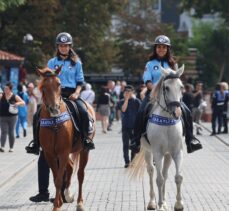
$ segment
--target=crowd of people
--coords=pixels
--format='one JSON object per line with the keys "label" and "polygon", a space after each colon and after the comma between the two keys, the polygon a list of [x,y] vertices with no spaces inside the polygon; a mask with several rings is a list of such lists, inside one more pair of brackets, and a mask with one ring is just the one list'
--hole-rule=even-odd
{"label": "crowd of people", "polygon": [[[102,128],[102,133],[106,134],[112,130],[113,122],[121,120],[122,127],[121,131],[122,135],[124,167],[127,168],[130,162],[139,151],[140,147],[140,137],[145,133],[148,114],[153,105],[149,105],[150,92],[155,86],[161,78],[161,71],[160,66],[174,69],[176,64],[175,60],[171,52],[171,44],[170,40],[167,36],[161,35],[155,38],[153,51],[150,55],[143,74],[143,82],[138,87],[134,87],[133,84],[129,84],[125,81],[118,81],[108,80],[106,84],[100,87],[97,93],[93,90],[92,85],[84,82],[84,76],[81,61],[73,50],[72,36],[68,33],[64,32],[57,35],[56,40],[56,56],[48,61],[47,66],[53,70],[62,65],[62,71],[60,77],[62,97],[71,99],[76,103],[82,116],[83,122],[82,137],[85,149],[90,150],[95,148],[94,144],[90,138],[89,130],[90,126],[90,120],[86,112],[81,99],[92,105],[96,104],[95,108],[100,116]],[[12,83],[6,83],[3,91],[0,95],[1,145],[0,152],[5,152],[5,146],[7,135],[9,136],[9,151],[12,153],[15,141],[15,132],[18,139],[21,135],[20,126],[22,127],[22,133],[24,137],[27,135],[27,126],[33,126],[33,140],[30,145],[25,148],[28,153],[39,154],[38,166],[39,194],[29,199],[34,202],[47,201],[49,197],[48,184],[49,186],[49,168],[46,162],[43,154],[39,147],[39,141],[37,137],[39,125],[39,113],[42,102],[42,97],[38,87],[39,82],[38,79],[35,83],[19,84],[17,94],[12,93]],[[203,83],[197,82],[194,88],[192,84],[185,84],[183,99],[181,103],[182,118],[184,123],[185,138],[188,154],[203,148],[200,142],[193,133],[193,120],[196,125],[196,135],[201,135],[201,127],[197,127],[199,126],[202,113],[206,106],[206,102],[203,96]],[[229,96],[227,83],[223,82],[217,85],[212,97],[212,135],[223,132],[228,134],[228,100]],[[9,108],[12,107],[12,112]],[[218,127],[216,132],[216,125]]]}

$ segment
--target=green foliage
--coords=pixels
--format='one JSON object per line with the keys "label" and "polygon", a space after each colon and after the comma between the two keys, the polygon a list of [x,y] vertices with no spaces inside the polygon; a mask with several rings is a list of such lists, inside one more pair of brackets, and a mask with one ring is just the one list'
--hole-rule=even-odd
{"label": "green foliage", "polygon": [[194,8],[195,10],[195,16],[200,17],[204,14],[209,14],[209,13],[213,14],[218,13],[226,20],[227,24],[229,24],[229,1],[227,0],[210,0],[206,1],[200,0],[182,0],[181,2],[181,6],[183,9],[187,9]]}
{"label": "green foliage", "polygon": [[147,7],[149,1],[145,1],[146,4],[141,4],[135,7],[136,8],[131,8],[131,12],[127,12],[127,10],[122,11],[119,15],[120,19],[119,21],[118,32],[116,38],[116,45],[119,47],[118,60],[117,66],[123,69],[126,75],[132,75],[141,76],[144,70],[145,64],[148,60],[148,56],[152,51],[153,47],[153,43],[156,36],[160,34],[164,34],[170,37],[172,44],[172,48],[175,54],[179,57],[187,53],[187,41],[178,36],[173,27],[174,26],[158,23],[157,19],[157,15],[151,10],[144,9]]}
{"label": "green foliage", "polygon": [[11,7],[15,6],[19,6],[25,3],[27,1],[25,0],[0,0],[0,11],[3,11]]}
{"label": "green foliage", "polygon": [[[116,51],[111,42],[110,42],[104,38],[110,25],[112,14],[118,10],[122,5],[121,1],[115,0],[94,0],[78,1],[70,0],[66,1],[60,0],[42,0],[42,4],[39,0],[28,0],[25,4],[19,7],[15,7],[9,8],[5,11],[0,13],[0,18],[1,22],[0,27],[0,48],[25,56],[33,63],[40,66],[46,65],[48,59],[54,55],[55,47],[55,38],[58,33],[62,31],[67,31],[73,36],[74,44],[74,48],[79,54],[81,58],[86,72],[95,71],[102,72],[110,71],[111,65],[115,57]],[[34,43],[24,44],[22,42],[23,36],[28,33],[32,34],[34,39]]]}
{"label": "green foliage", "polygon": [[219,28],[214,28],[212,24],[201,23],[193,27],[193,37],[190,42],[190,45],[197,48],[199,50],[198,55],[198,66],[203,72],[202,76],[202,80],[208,82],[208,87],[214,87],[216,83],[220,81],[229,79],[229,71],[227,67],[229,67],[229,63],[227,58],[229,57],[229,52],[228,48],[229,44],[229,29],[222,26],[217,27]]}

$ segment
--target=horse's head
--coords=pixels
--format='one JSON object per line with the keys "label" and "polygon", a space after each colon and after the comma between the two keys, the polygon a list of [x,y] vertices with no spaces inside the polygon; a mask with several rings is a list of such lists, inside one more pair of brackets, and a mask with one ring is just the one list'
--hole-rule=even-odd
{"label": "horse's head", "polygon": [[40,90],[42,94],[42,96],[43,102],[46,107],[47,111],[49,112],[51,117],[55,117],[60,115],[61,111],[60,112],[61,96],[61,84],[59,78],[57,77],[60,71],[61,71],[61,67],[58,68],[58,69],[54,71],[48,68],[41,69],[37,69],[38,74],[42,77],[42,79],[39,85]]}
{"label": "horse's head", "polygon": [[181,113],[181,109],[180,108],[181,104],[180,104],[182,97],[183,84],[182,83],[180,79],[180,77],[183,73],[184,69],[184,65],[181,66],[183,67],[178,68],[178,66],[175,67],[175,71],[169,68],[167,69],[161,67],[162,75],[163,75],[162,80],[162,92],[161,92],[164,98],[164,101],[166,109],[176,118],[180,117]]}

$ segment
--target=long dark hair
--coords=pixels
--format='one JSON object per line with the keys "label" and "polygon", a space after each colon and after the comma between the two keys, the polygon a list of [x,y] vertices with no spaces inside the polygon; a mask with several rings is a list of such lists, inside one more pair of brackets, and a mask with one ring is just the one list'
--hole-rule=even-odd
{"label": "long dark hair", "polygon": [[[68,55],[67,60],[70,60],[71,61],[71,65],[74,66],[75,66],[76,62],[77,64],[78,56],[72,48],[69,50],[69,51]],[[56,57],[57,56],[61,61],[62,57],[61,59],[61,54],[58,49],[57,47]]]}
{"label": "long dark hair", "polygon": [[[173,69],[175,68],[175,62],[176,64],[174,57],[172,56],[171,49],[168,45],[167,47],[167,52],[164,59],[163,60],[167,61],[170,67]],[[153,52],[149,55],[148,59],[149,57],[149,61],[156,59],[159,59],[157,54],[156,51],[156,46],[158,45],[154,45]]]}

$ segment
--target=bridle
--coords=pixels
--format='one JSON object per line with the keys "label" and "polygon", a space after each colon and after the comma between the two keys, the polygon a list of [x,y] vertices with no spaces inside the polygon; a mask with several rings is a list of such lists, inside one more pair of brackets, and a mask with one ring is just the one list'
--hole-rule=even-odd
{"label": "bridle", "polygon": [[[51,114],[55,111],[53,110],[58,110],[59,112],[62,103],[64,102],[61,96],[60,95],[59,101],[57,105],[57,107],[56,105],[54,109],[52,106],[48,105],[47,104],[43,98],[43,103],[47,111]],[[53,77],[57,77],[57,74],[54,72],[45,72],[42,76],[45,78]],[[42,96],[46,95],[44,94],[44,90],[42,90]]]}
{"label": "bridle", "polygon": [[168,102],[168,98],[166,94],[167,92],[166,93],[166,88],[164,82],[165,81],[169,79],[178,79],[179,77],[179,76],[175,74],[174,75],[170,74],[172,75],[168,75],[163,79],[162,80],[162,92],[165,104],[165,106],[161,105],[159,96],[156,101],[161,108],[166,112],[170,114],[170,116],[175,117],[173,118],[178,118],[175,116],[175,112],[171,111],[169,108],[174,107],[172,106],[181,107],[181,102],[179,101],[174,101]]}

